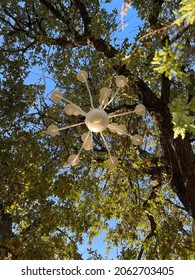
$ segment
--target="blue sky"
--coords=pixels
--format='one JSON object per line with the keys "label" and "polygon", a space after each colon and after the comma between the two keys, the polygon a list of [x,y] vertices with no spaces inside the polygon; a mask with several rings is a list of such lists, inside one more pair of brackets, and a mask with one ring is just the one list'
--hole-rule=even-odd
{"label": "blue sky", "polygon": [[108,4],[107,3],[105,7],[108,11],[112,11],[113,9],[117,9],[118,14],[117,16],[118,28],[116,32],[114,33],[112,37],[117,37],[118,44],[121,44],[123,40],[127,37],[128,38],[130,42],[134,42],[134,38],[136,35],[138,31],[138,26],[142,24],[142,22],[138,17],[136,10],[132,8],[128,8],[127,13],[127,15],[123,16],[124,23],[124,27],[125,27],[122,31],[122,24],[121,19],[122,21],[121,15],[121,11],[123,3],[123,0],[115,0]]}

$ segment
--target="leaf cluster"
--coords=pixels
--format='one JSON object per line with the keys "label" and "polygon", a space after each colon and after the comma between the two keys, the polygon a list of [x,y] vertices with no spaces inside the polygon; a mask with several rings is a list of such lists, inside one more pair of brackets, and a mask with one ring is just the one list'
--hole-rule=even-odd
{"label": "leaf cluster", "polygon": [[[194,99],[189,100],[193,90],[193,75],[189,76],[189,71],[193,64],[193,54],[188,60],[184,51],[184,44],[191,44],[194,32],[192,28],[181,25],[169,28],[176,18],[174,11],[178,10],[183,21],[193,25],[193,2],[189,1],[186,9],[179,7],[179,1],[131,1],[132,7],[136,8],[143,22],[133,43],[129,43],[128,38],[115,49],[110,43],[117,26],[115,9],[111,12],[106,11],[106,4],[112,1],[45,1],[14,1],[2,0],[0,6],[0,32],[1,36],[0,49],[1,66],[0,71],[1,86],[0,93],[0,160],[1,173],[0,202],[1,215],[9,215],[11,222],[11,231],[0,230],[0,249],[3,244],[7,251],[6,257],[12,259],[83,259],[78,246],[88,239],[90,248],[94,240],[102,231],[106,233],[105,241],[109,250],[116,248],[119,259],[194,259],[194,228],[192,219],[172,189],[171,182],[173,175],[164,158],[162,146],[162,135],[154,115],[154,109],[159,113],[169,102],[173,120],[175,137],[194,133],[193,113],[194,109]],[[67,117],[63,112],[64,104],[53,104],[48,96],[54,88],[61,89],[64,95],[87,111],[90,106],[85,86],[76,82],[76,74],[80,68],[89,72],[89,82],[96,105],[98,101],[100,88],[104,86],[115,88],[115,76],[122,71],[126,71],[129,75],[128,85],[108,109],[109,113],[133,109],[137,103],[149,101],[147,94],[152,92],[158,102],[148,102],[149,113],[142,117],[125,117],[117,120],[126,125],[129,133],[142,135],[145,141],[141,147],[133,147],[128,137],[115,135],[108,132],[106,137],[113,154],[119,158],[119,167],[110,172],[105,162],[108,156],[99,135],[94,136],[95,149],[81,154],[81,165],[71,168],[67,162],[68,155],[79,152],[81,145],[80,135],[84,132],[82,127],[62,132],[53,139],[46,133],[46,128],[52,122],[61,127],[80,121],[79,117]],[[162,83],[170,84],[171,79],[170,92],[164,97],[161,88]],[[89,248],[90,259],[107,258]],[[31,74],[34,69],[40,73],[40,80],[36,81]],[[161,102],[163,98],[167,102],[162,106]],[[26,81],[30,76],[31,82]],[[156,67],[154,72],[153,62]],[[117,37],[113,41],[117,43]],[[186,83],[188,77],[190,83]]]}

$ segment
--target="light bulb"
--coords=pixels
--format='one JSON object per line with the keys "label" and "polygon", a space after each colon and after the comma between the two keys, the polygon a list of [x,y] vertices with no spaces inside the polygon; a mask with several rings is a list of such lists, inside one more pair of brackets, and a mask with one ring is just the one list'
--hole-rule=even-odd
{"label": "light bulb", "polygon": [[[84,143],[86,141],[86,138],[87,140],[90,139],[90,134],[89,133],[84,133],[81,135],[81,138]],[[88,138],[88,139],[87,138]]]}
{"label": "light bulb", "polygon": [[92,110],[88,112],[85,119],[85,123],[89,130],[95,132],[101,132],[107,128],[109,121],[109,117],[107,113],[102,109],[92,109]]}
{"label": "light bulb", "polygon": [[127,129],[125,125],[118,125],[118,127],[116,127],[117,131],[116,132],[120,135],[126,134],[127,133]]}
{"label": "light bulb", "polygon": [[102,95],[106,97],[109,97],[111,92],[111,89],[107,88],[108,87],[103,87],[100,91],[100,96],[102,96]]}
{"label": "light bulb", "polygon": [[141,145],[143,143],[143,139],[140,135],[136,134],[137,135],[133,135],[131,141],[132,139],[132,144],[135,145]]}
{"label": "light bulb", "polygon": [[117,131],[117,129],[119,125],[116,123],[112,123],[108,125],[109,130],[113,133],[116,133]]}
{"label": "light bulb", "polygon": [[146,109],[144,105],[142,104],[138,104],[135,108],[134,110],[137,115],[141,115],[140,116],[145,114],[146,113]]}
{"label": "light bulb", "polygon": [[64,109],[64,112],[68,115],[73,115],[75,109],[71,104],[67,104]]}
{"label": "light bulb", "polygon": [[77,116],[81,114],[82,110],[81,108],[77,106],[78,107],[76,107],[71,104],[67,104],[64,109],[64,112],[68,115],[72,115]]}
{"label": "light bulb", "polygon": [[55,125],[50,125],[47,129],[48,133],[53,137],[54,137],[58,134],[59,128]]}
{"label": "light bulb", "polygon": [[93,142],[90,140],[92,139],[89,140],[85,143],[83,147],[85,150],[89,150],[93,149]]}
{"label": "light bulb", "polygon": [[73,154],[68,157],[68,162],[73,166],[74,166],[78,165],[79,161],[79,157],[75,154]]}
{"label": "light bulb", "polygon": [[119,163],[117,157],[111,156],[112,157],[108,159],[107,162],[109,168],[111,169],[115,168],[118,164]]}
{"label": "light bulb", "polygon": [[80,115],[80,111],[78,109],[74,109],[73,114],[75,116],[79,116]]}
{"label": "light bulb", "polygon": [[127,83],[128,81],[126,77],[122,75],[119,75],[116,79],[116,83],[117,87],[124,87]]}
{"label": "light bulb", "polygon": [[57,102],[61,101],[63,98],[62,92],[58,90],[54,90],[51,95],[51,97],[52,101]]}
{"label": "light bulb", "polygon": [[77,75],[77,80],[81,82],[85,82],[87,80],[88,76],[87,72],[83,70],[82,70],[78,72]]}

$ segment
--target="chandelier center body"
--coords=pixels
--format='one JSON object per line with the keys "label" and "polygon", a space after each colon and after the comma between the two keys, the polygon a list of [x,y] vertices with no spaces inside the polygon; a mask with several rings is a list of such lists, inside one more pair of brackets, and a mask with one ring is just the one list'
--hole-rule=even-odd
{"label": "chandelier center body", "polygon": [[89,130],[93,132],[101,132],[105,130],[108,126],[109,122],[109,117],[107,113],[102,109],[92,109],[92,110],[88,112],[85,119],[85,123]]}

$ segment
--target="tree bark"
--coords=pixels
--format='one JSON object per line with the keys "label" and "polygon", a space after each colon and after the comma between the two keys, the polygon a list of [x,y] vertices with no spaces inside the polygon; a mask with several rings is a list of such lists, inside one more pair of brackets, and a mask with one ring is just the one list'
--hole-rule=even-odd
{"label": "tree bark", "polygon": [[12,234],[12,220],[10,214],[4,212],[3,206],[4,205],[0,204],[0,260],[1,260],[5,259],[8,255],[9,249],[5,246],[6,240],[8,240],[11,238]]}
{"label": "tree bark", "polygon": [[[161,145],[164,155],[167,173],[169,173],[171,177],[171,184],[173,189],[189,214],[195,219],[195,158],[190,141],[188,134],[183,140],[180,136],[174,139],[172,120],[171,114],[167,104],[169,100],[170,90],[170,81],[168,80],[162,79],[162,92],[164,91],[162,98],[158,98],[155,94],[142,79],[138,79],[135,83],[137,88],[141,94],[139,96],[143,103],[156,121],[161,133]],[[101,39],[96,39],[90,38],[90,40],[97,51],[103,52],[107,58],[113,58],[117,53],[116,49],[107,45],[105,41]],[[131,79],[132,74],[125,66],[115,65],[114,68],[118,74],[122,74]]]}
{"label": "tree bark", "polygon": [[180,136],[175,139],[173,137],[173,128],[171,115],[167,105],[164,110],[157,116],[158,125],[160,129],[161,133],[161,145],[164,153],[164,157],[167,165],[167,171],[171,176],[171,180],[172,186],[174,190],[177,194],[180,200],[184,206],[187,212],[195,219],[195,157],[190,143],[189,134],[183,140]]}

